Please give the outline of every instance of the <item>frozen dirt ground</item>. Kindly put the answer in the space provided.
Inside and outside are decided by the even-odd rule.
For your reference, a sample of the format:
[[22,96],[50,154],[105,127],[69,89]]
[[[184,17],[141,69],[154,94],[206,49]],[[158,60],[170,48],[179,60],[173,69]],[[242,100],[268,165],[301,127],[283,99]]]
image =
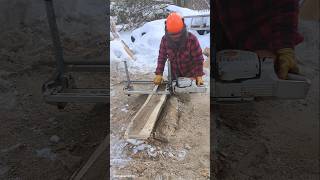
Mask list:
[[[0,31],[0,144],[0,179],[46,179],[55,180],[68,179],[88,158],[107,133],[107,112],[110,106],[95,104],[69,104],[64,110],[58,110],[56,106],[48,105],[43,101],[41,89],[43,83],[49,79],[55,70],[55,61],[53,55],[53,47],[47,19],[45,1],[20,0],[0,0]],[[65,59],[81,59],[86,60],[97,59],[106,60],[106,53],[105,40],[106,36],[105,27],[105,18],[100,15],[106,11],[106,3],[102,1],[71,0],[67,1],[55,0],[53,2],[62,43],[64,48]],[[107,74],[76,73],[74,77],[79,87],[108,87]]]
[[[50,35],[44,23],[43,29],[37,26],[32,28],[26,27],[16,31],[13,30],[1,33],[0,66],[0,122],[1,126],[0,131],[0,179],[68,179],[76,169],[77,169],[84,163],[106,135],[107,121],[107,111],[109,106],[101,104],[69,104],[64,110],[58,110],[56,106],[46,104],[43,100],[41,90],[42,84],[50,78],[53,74],[55,65],[52,50]],[[86,37],[76,38],[71,38],[67,36],[62,36],[62,40],[65,51],[66,58],[74,57],[83,59],[98,58],[105,59],[105,54],[103,37],[94,35],[88,33]],[[90,73],[78,73],[74,76],[79,87],[107,87],[107,73],[94,74]]]
[[[124,79],[124,70],[116,70],[116,65],[111,65],[111,82],[111,119],[110,123],[111,137],[110,151],[111,159],[111,178],[117,179],[118,178],[130,177],[146,179],[160,178],[187,179],[209,179],[209,123],[210,125],[209,116],[209,94],[193,94],[181,96],[173,96],[168,99],[162,113],[164,117],[160,117],[154,131],[161,133],[166,132],[160,136],[155,136],[143,142],[133,140],[129,142],[125,140],[123,136],[132,116],[136,113],[139,108],[146,100],[146,96],[139,96],[135,95],[127,96],[122,91],[124,84],[119,82]],[[133,79],[153,79],[153,73],[138,74],[131,74]],[[178,108],[177,113],[173,112],[175,108]]]

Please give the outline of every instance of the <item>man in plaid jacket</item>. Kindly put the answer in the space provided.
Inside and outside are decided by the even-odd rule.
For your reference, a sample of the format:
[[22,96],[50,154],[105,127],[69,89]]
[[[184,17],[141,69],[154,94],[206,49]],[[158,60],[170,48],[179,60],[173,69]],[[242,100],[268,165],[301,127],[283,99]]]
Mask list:
[[213,1],[214,11],[214,24],[217,25],[214,29],[214,34],[216,33],[217,50],[226,49],[236,49],[254,51],[258,53],[263,52],[276,57],[275,66],[279,78],[283,79],[287,79],[288,72],[294,73],[298,73],[298,68],[295,59],[294,46],[303,41],[303,37],[297,32],[298,20],[299,4],[298,0],[218,0]]
[[202,54],[202,50],[196,36],[191,33],[187,31],[183,19],[179,14],[175,13],[170,13],[166,20],[165,29],[166,33],[162,38],[160,45],[157,68],[155,72],[156,76],[154,79],[154,84],[159,85],[163,81],[163,77],[162,77],[165,65],[167,59],[169,59],[171,66],[171,76],[175,79],[178,77],[189,77],[196,80],[196,85],[203,85],[203,81],[202,76],[204,75],[203,68],[203,63],[204,59]]

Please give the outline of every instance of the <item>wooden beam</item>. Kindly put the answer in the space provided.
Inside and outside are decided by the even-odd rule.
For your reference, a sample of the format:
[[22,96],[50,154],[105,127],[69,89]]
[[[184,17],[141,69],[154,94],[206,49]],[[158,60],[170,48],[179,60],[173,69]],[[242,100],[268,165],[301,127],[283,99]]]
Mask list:
[[[131,120],[127,129],[125,133],[125,138],[130,139],[145,139],[149,138],[151,134],[155,124],[160,114],[168,95],[162,95],[150,94],[143,105],[141,107],[135,115]],[[154,86],[153,92],[157,92],[158,86]]]
[[136,60],[135,56],[134,58],[134,53],[132,51],[128,46],[123,40],[121,40],[122,44],[123,42],[124,48],[127,53],[131,58],[132,60]]

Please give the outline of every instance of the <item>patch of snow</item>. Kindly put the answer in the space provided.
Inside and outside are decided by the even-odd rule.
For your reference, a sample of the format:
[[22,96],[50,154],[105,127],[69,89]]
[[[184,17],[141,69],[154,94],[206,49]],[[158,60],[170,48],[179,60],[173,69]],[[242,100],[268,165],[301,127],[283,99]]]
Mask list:
[[59,136],[55,135],[54,135],[50,137],[50,141],[56,143],[58,143],[60,140]]
[[128,54],[126,52],[124,48],[124,46],[121,41],[122,40],[115,39],[117,40],[110,41],[110,61],[122,61],[126,60],[130,58]]
[[122,108],[121,111],[127,113],[129,111],[125,108]]
[[123,153],[125,146],[127,146],[128,142],[124,141],[126,140],[121,139],[113,134],[111,134],[110,139],[110,155],[111,159],[110,160],[110,164],[113,166],[118,166],[122,167],[126,165],[131,159],[130,157],[127,157],[125,153]]
[[52,152],[50,148],[41,148],[43,149],[36,150],[36,155],[39,157],[48,159],[52,160],[52,161],[56,159],[57,155],[56,154]]
[[[151,147],[148,149],[147,150],[148,155],[152,157],[156,157],[158,153],[158,152],[157,152],[155,147]],[[159,152],[159,153],[160,153],[161,152]]]
[[184,149],[177,151],[177,160],[181,161],[185,159],[187,153],[188,152]]
[[131,145],[132,144],[136,146],[141,144],[145,142],[144,141],[135,139],[127,139],[127,143],[128,141]]

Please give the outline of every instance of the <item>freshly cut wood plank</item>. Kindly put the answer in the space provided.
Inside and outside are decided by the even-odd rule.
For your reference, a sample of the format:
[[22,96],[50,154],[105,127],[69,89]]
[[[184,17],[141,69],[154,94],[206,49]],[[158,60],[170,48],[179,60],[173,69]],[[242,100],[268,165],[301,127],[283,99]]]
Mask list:
[[82,180],[101,179],[108,179],[107,174],[108,170],[108,166],[107,157],[108,157],[107,150],[109,147],[109,135],[107,135],[107,136],[98,147],[90,157],[89,159],[80,170],[75,172],[70,179],[71,180]]
[[153,110],[142,130],[140,131],[139,136],[142,137],[149,137],[159,116],[162,109],[165,101],[166,101],[167,95],[161,95],[160,99],[158,103]]
[[[149,138],[156,122],[162,109],[167,97],[167,95],[162,95],[150,94],[145,102],[132,119],[127,129],[125,134],[125,138],[130,139],[145,139]],[[154,92],[159,88],[156,85],[152,92]]]
[[[153,95],[154,94],[149,94],[147,98],[143,105],[142,105],[138,111],[135,115],[131,120],[127,129],[124,136],[125,138],[129,139],[129,132],[132,131],[133,127],[131,127],[135,124],[133,124],[138,115],[141,114],[142,111],[144,111],[144,107],[148,104]],[[153,90],[151,91],[156,92],[156,90],[157,90],[159,86],[157,84],[153,89]]]

